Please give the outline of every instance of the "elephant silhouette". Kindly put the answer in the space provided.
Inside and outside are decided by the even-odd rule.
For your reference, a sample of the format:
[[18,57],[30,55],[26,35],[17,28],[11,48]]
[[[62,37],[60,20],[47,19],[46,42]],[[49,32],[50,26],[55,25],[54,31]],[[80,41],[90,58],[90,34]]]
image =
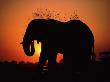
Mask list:
[[[29,23],[24,36],[23,39],[23,43],[22,41],[24,51],[27,56],[32,56],[34,53],[35,52],[33,40],[37,40],[37,42],[41,42],[42,43],[41,50],[42,50],[40,56],[38,66],[38,70],[39,68],[42,72],[42,69],[47,59],[48,61],[48,71],[49,69],[50,73],[54,71],[55,71],[56,65],[56,57],[58,52],[61,53],[63,53],[64,66],[66,70],[68,70],[72,71],[74,68],[74,71],[79,70],[81,70],[83,66],[84,67],[89,63],[91,59],[92,53],[94,50],[94,37],[92,32],[86,24],[79,20],[71,20],[67,22],[62,22],[52,19],[47,19],[49,20],[43,19],[34,19]],[[31,50],[30,48],[31,45]]]

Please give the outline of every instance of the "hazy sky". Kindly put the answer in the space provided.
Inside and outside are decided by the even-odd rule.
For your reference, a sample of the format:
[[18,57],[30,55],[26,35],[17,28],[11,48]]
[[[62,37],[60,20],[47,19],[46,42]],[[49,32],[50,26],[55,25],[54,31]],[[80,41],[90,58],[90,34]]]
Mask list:
[[[50,10],[50,11],[54,11],[53,10],[60,13],[62,15],[59,17],[61,21],[62,20],[64,19],[62,18],[66,13],[68,21],[69,15],[73,14],[74,10],[76,10],[80,20],[81,20],[87,24],[93,32],[95,37],[95,50],[96,52],[105,51],[110,51],[110,12],[109,5],[110,1],[108,0],[0,0],[0,60],[6,60],[13,61],[11,60],[21,61],[25,61],[36,62],[34,61],[38,60],[38,55],[39,51],[35,53],[37,53],[37,54],[31,57],[27,57],[24,53],[21,44],[20,46],[20,42],[22,42],[22,39],[26,29],[29,22],[30,21],[34,18],[32,13],[36,11],[37,7],[38,8],[42,9],[42,11],[46,9],[46,8]],[[39,48],[39,47],[40,46],[36,47]]]

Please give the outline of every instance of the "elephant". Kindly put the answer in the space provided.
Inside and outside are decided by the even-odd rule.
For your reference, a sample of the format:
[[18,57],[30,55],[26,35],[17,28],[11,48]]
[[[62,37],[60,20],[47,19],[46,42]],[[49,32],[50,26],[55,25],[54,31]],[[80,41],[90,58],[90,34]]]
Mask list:
[[[51,19],[45,20],[47,19],[34,19],[29,23],[23,38],[23,43],[22,41],[24,51],[27,56],[31,56],[33,55],[35,51],[34,46],[34,40],[37,40],[38,44],[40,41],[42,44],[41,48],[41,52],[38,65],[38,69],[42,70],[43,67],[47,59],[48,61],[48,69],[50,72],[50,73],[54,71],[56,67],[56,59],[57,53],[62,53],[63,55],[64,67],[68,70],[72,71],[74,68],[74,71],[79,70],[81,70],[81,67],[83,67],[87,65],[90,61],[92,56],[92,52],[94,52],[94,37],[92,32],[86,24],[79,20],[71,20],[67,22],[62,22],[57,20]],[[31,50],[30,48],[31,45]]]

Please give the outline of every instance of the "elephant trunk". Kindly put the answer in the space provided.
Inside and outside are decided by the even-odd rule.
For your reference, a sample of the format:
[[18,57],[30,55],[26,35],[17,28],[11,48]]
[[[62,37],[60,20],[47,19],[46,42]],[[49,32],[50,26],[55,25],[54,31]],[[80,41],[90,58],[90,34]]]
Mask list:
[[23,39],[22,46],[23,44],[23,49],[26,55],[29,56],[33,56],[33,55],[35,51],[34,45],[34,41],[30,38],[28,38],[30,37],[25,35]]

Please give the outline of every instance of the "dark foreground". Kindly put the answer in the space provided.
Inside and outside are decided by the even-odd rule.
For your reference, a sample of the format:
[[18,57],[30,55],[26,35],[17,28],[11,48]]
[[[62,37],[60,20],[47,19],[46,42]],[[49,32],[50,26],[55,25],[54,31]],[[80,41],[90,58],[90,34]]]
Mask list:
[[9,63],[11,62],[0,62],[0,82],[110,82],[110,62],[105,61],[101,62],[96,62],[92,63],[86,71],[81,73],[80,72],[76,72],[70,77],[67,73],[66,75],[64,70],[63,72],[63,64],[57,64],[57,71],[55,75],[51,77],[51,75],[49,78],[48,74],[47,67],[44,67],[44,70],[40,76],[36,71],[37,63],[36,64],[28,63],[24,64],[26,63],[20,62],[18,65],[14,60],[13,62]]

